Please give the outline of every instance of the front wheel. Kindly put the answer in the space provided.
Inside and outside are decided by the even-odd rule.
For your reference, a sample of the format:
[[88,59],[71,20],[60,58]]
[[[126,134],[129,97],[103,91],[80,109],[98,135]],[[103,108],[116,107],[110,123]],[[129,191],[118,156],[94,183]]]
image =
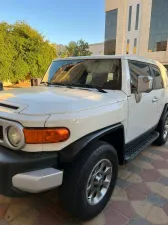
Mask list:
[[72,215],[82,220],[87,220],[91,219],[100,213],[104,209],[112,194],[116,182],[118,171],[118,158],[115,149],[110,145],[104,142],[98,141],[90,146],[84,150],[84,154],[81,154],[78,159],[74,162],[71,169],[65,172],[64,180],[63,185],[60,190],[60,194],[61,200],[65,209],[69,211]]
[[165,144],[167,142],[168,138],[168,110],[160,121],[157,129],[158,133],[159,131],[159,136],[155,142],[153,143],[160,146]]

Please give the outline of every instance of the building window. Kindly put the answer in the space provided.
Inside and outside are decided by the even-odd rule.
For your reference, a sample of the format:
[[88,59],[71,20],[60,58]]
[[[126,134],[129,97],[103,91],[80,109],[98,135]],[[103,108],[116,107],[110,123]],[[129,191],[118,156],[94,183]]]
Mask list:
[[135,30],[138,30],[139,24],[139,18],[140,8],[140,4],[137,4],[136,13],[136,17]]
[[149,52],[166,51],[167,47],[168,33],[168,10],[168,1],[166,0],[153,0],[152,3],[151,19],[150,28],[149,42],[148,46],[148,50]]
[[115,54],[116,46],[116,41],[117,25],[117,21],[118,9],[114,9],[116,10],[107,11],[106,14],[105,32],[105,37],[104,54],[107,55],[111,55]]
[[132,13],[132,6],[129,7],[129,12],[128,25],[128,31],[132,30],[131,29],[131,25]]
[[137,50],[137,38],[134,38],[134,44],[133,53],[136,54]]
[[131,40],[127,39],[126,50],[126,54],[129,54],[130,46],[130,41]]

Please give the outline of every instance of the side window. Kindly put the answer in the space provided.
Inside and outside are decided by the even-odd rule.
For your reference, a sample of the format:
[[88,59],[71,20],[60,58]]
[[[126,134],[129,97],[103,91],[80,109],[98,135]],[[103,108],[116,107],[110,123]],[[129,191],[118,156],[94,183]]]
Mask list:
[[145,63],[136,61],[129,61],[129,67],[131,79],[131,90],[133,92],[131,93],[136,92],[138,83],[137,84],[138,76],[151,76],[151,73],[149,65]]
[[162,89],[163,87],[163,81],[161,75],[161,73],[158,67],[154,66],[152,66],[153,75],[154,75],[153,89],[156,89],[154,90],[158,89]]

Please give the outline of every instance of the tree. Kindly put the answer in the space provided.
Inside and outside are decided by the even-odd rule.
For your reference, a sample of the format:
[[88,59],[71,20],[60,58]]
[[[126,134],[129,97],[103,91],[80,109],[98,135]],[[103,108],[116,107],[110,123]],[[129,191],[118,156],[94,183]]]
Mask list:
[[12,27],[6,23],[4,22],[2,23],[0,23],[0,80],[9,80],[10,78],[10,70],[13,60],[14,55],[15,57],[16,51],[13,45],[13,38],[11,34]]
[[61,44],[57,44],[56,47],[57,52],[57,56],[60,58],[64,58],[64,55],[63,55],[65,52],[65,46]]
[[89,50],[89,44],[83,40],[82,39],[76,42],[74,41],[68,42],[70,43],[66,46],[65,47],[65,51],[63,53],[63,57],[68,56],[68,57],[73,56],[87,56],[91,55],[91,52]]
[[45,38],[27,24],[23,22],[17,22],[11,25],[4,22],[0,24],[0,50],[1,48],[0,55],[0,80],[7,81],[15,82],[20,80],[24,80],[31,77],[42,77],[47,69],[47,68],[53,59],[56,58],[56,48],[51,44],[47,41],[43,39]]

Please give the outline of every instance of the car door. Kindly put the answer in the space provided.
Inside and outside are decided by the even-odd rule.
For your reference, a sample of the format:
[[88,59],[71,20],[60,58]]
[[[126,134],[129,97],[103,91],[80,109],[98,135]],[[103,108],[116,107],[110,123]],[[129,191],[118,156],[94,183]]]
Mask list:
[[157,124],[157,116],[158,118],[157,109],[157,104],[158,104],[155,98],[156,93],[154,89],[148,93],[137,94],[137,81],[138,76],[151,76],[152,78],[152,73],[149,64],[142,62],[129,60],[128,62],[129,66],[131,86],[131,94],[128,98],[128,122],[127,126],[126,143],[127,143],[133,140],[143,134],[149,130]]
[[153,82],[153,90],[155,94],[155,99],[157,103],[157,120],[159,121],[161,115],[163,111],[165,98],[165,91],[163,81],[161,74],[161,72],[158,66],[154,65],[151,65],[151,70],[153,74],[154,81]]

